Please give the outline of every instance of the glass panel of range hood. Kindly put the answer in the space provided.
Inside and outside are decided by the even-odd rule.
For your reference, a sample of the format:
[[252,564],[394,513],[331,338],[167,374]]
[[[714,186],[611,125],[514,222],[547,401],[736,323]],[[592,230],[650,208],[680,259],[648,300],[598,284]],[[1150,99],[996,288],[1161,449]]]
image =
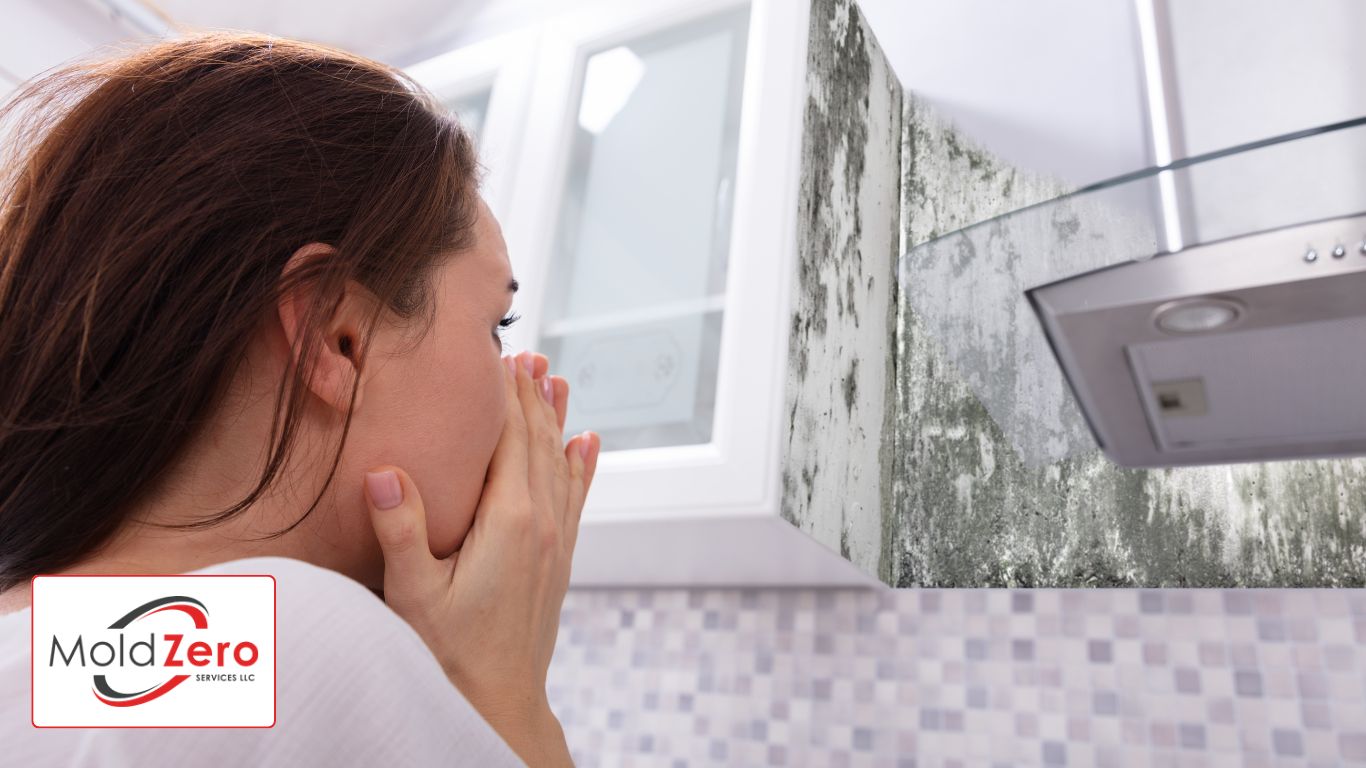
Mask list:
[[1119,466],[1154,467],[1366,455],[1366,230],[1366,121],[1364,117],[1145,169],[927,241],[901,256],[899,280],[909,306],[1027,464],[1037,466],[1100,449]]

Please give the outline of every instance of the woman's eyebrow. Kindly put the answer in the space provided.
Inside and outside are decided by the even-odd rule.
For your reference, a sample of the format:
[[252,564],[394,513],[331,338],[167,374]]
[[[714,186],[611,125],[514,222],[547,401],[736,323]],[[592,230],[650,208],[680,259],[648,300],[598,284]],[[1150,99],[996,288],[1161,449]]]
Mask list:
[[519,282],[514,278],[509,281],[508,287],[508,291],[515,293],[519,287]]

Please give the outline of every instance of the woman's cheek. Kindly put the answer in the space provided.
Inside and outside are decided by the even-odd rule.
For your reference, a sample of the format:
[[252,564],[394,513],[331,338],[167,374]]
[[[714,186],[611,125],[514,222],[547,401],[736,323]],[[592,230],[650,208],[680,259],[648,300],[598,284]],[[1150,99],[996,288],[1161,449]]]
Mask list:
[[484,440],[490,460],[500,438],[507,418],[507,394],[500,387],[493,398],[493,406],[484,411],[489,415],[489,421],[485,428]]
[[508,397],[505,376],[506,371],[500,358],[495,374],[494,380],[490,385],[489,391],[491,395],[492,406],[488,409],[488,413],[492,416],[490,429],[494,436],[492,442],[496,443],[505,423],[508,404]]

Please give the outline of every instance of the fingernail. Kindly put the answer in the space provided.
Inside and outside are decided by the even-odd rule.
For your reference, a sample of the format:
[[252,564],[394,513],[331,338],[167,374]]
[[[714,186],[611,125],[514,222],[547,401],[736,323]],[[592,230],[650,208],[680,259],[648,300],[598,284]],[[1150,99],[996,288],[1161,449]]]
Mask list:
[[510,355],[503,357],[505,366],[509,374],[515,378],[516,370],[516,360],[513,356]]
[[532,373],[533,367],[533,360],[531,354],[528,352],[522,352],[519,356],[522,362],[522,365],[529,377]]
[[401,485],[395,472],[390,469],[376,473],[366,471],[365,481],[370,495],[377,507],[381,509],[390,509],[401,503],[403,498]]
[[546,374],[541,381],[541,392],[546,401],[553,404],[553,391],[550,376]]
[[578,447],[581,458],[586,461],[589,452],[590,432],[582,433]]

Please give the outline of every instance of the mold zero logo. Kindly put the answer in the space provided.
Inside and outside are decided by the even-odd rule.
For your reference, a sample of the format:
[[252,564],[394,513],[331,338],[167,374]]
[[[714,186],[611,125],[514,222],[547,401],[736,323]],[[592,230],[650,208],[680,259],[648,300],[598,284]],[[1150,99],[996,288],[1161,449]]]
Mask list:
[[32,638],[33,725],[37,727],[273,727],[275,720],[275,580],[271,575],[190,574],[145,576],[113,575],[36,576],[33,581]]

